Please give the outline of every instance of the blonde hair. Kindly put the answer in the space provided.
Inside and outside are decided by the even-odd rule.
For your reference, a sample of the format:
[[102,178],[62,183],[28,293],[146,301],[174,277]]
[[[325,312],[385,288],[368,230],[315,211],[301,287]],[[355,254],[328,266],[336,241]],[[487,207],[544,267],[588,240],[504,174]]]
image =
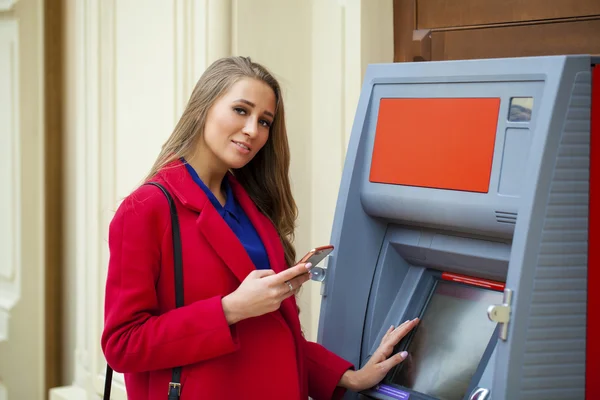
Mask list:
[[276,109],[268,140],[265,145],[248,164],[239,169],[231,171],[250,196],[260,211],[270,219],[275,226],[283,245],[287,266],[294,265],[296,253],[293,246],[295,223],[297,216],[297,207],[293,198],[289,178],[290,155],[285,122],[284,106],[279,83],[266,68],[247,57],[228,57],[217,60],[207,68],[197,83],[182,115],[170,137],[165,143],[146,180],[150,179],[161,169],[170,163],[192,152],[198,138],[203,132],[208,112],[217,99],[226,93],[232,85],[243,78],[252,78],[266,83],[274,92],[276,100]]

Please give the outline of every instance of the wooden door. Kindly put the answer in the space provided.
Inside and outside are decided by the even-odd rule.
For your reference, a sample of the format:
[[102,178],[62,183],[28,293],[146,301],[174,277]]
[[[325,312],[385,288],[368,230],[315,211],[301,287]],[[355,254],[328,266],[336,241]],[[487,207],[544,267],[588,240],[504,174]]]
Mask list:
[[448,60],[574,54],[600,54],[600,0],[505,0],[501,1],[483,0],[394,0],[394,62]]

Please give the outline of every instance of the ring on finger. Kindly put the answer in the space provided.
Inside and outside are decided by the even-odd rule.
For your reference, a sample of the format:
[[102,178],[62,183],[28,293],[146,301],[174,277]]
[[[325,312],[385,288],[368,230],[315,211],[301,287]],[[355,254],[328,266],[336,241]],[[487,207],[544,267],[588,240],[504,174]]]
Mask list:
[[288,285],[290,292],[293,292],[294,290],[294,288],[292,284],[290,284],[292,283],[288,281],[284,282]]

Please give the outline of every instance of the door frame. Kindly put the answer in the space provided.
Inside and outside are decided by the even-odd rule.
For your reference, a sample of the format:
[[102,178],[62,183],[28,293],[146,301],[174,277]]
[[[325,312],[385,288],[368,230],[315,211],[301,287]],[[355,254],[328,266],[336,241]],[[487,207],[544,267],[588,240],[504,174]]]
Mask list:
[[44,283],[45,349],[45,384],[44,393],[48,393],[50,388],[60,386],[63,382],[63,255],[64,238],[63,223],[63,117],[63,70],[64,59],[63,55],[64,5],[63,0],[44,0],[43,20],[44,40],[43,104],[44,108],[44,226],[44,250],[45,270]]

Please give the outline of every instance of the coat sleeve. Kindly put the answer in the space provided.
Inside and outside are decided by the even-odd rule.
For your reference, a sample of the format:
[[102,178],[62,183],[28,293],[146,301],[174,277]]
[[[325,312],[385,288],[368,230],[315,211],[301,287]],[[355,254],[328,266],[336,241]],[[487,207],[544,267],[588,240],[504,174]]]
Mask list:
[[[219,296],[195,302],[163,313],[159,312],[158,298],[155,286],[160,272],[161,243],[171,240],[168,208],[163,198],[161,203],[158,197],[163,195],[159,192],[153,198],[151,194],[143,200],[126,198],[110,224],[109,233],[109,263],[105,294],[105,322],[101,340],[102,349],[109,365],[117,372],[130,373],[156,370],[181,366],[224,355],[236,351],[238,347],[235,327],[227,323]],[[159,206],[167,210],[161,214]]]
[[304,340],[305,346],[306,363],[308,371],[309,396],[315,400],[337,400],[342,398],[346,391],[346,389],[337,386],[343,374],[349,369],[354,369],[353,365],[325,348],[319,344]]

